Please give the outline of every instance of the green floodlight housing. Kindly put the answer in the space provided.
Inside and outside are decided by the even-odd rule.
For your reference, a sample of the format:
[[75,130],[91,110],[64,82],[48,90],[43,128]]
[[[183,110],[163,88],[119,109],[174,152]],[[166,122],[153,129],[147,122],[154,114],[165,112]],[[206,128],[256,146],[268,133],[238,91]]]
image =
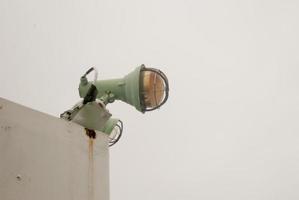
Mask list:
[[[97,72],[95,68],[90,68],[80,79],[79,91],[80,97],[84,99],[70,109],[61,114],[60,117],[66,120],[74,122],[84,127],[88,136],[94,138],[96,137],[95,130],[100,131],[107,134],[110,137],[109,146],[114,145],[121,137],[123,129],[123,124],[119,119],[111,118],[112,116],[106,108],[106,105],[115,101],[116,100],[120,100],[134,106],[139,111],[143,113],[160,108],[167,100],[169,95],[169,88],[168,79],[162,71],[152,68],[146,68],[143,64],[124,77],[119,79],[97,80]],[[93,82],[89,82],[86,76],[92,71],[95,71],[95,77]]]
[[160,107],[167,101],[169,93],[169,87],[168,80],[164,73],[157,69],[151,68],[147,68],[143,65],[141,65],[132,72],[120,79],[101,80],[97,80],[93,82],[88,82],[86,76],[81,77],[81,81],[79,87],[79,91],[80,97],[84,98],[88,93],[93,84],[96,88],[97,92],[96,98],[102,101],[106,104],[114,102],[114,100],[120,100],[129,104],[135,107],[139,111],[143,113],[147,111],[151,111],[156,109]]

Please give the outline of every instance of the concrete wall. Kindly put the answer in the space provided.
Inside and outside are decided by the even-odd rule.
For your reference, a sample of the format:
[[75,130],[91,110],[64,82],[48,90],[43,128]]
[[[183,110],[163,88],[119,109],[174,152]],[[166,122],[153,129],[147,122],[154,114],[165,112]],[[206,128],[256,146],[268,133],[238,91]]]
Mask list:
[[97,137],[93,140],[86,136],[84,128],[78,125],[31,109],[0,98],[0,200],[63,200],[109,200],[109,162],[108,139],[103,133],[97,133]]

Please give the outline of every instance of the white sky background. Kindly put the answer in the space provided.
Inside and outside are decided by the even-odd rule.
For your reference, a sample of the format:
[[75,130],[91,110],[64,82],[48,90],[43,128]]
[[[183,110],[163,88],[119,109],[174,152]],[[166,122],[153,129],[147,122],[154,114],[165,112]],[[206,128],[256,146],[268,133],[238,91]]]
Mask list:
[[279,200],[283,199],[294,200],[299,199],[299,54],[299,1],[282,0],[220,1],[128,0],[124,1],[106,0],[63,0],[42,1],[38,0],[0,0],[0,59],[1,79],[0,90],[3,97],[41,111],[57,116],[79,100],[77,89],[80,77],[90,66],[98,67],[100,79],[121,77],[143,63],[150,67],[158,67],[168,75],[171,89],[169,101],[159,111],[145,114],[138,113],[134,108],[123,103],[115,103],[108,106],[112,114],[124,121],[125,128],[123,138],[110,152],[111,200],[166,200],[196,200],[200,199],[211,200],[225,199],[230,200]]

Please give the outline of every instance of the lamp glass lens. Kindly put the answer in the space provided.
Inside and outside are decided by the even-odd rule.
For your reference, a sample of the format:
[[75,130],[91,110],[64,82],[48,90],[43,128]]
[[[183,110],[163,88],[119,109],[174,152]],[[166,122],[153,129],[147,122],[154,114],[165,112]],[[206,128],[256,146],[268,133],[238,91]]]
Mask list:
[[144,102],[146,107],[149,108],[153,108],[159,106],[163,100],[165,93],[165,87],[164,82],[160,75],[159,76],[156,72],[150,71],[144,71],[142,72],[143,82],[143,86]]

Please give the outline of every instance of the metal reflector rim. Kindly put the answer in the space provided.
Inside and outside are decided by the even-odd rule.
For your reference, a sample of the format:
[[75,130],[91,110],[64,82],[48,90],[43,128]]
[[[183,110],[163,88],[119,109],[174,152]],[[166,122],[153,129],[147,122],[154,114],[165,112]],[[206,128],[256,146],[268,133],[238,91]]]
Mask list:
[[161,70],[153,68],[150,68],[142,67],[140,73],[141,76],[142,72],[149,71],[154,72],[155,74],[160,76],[164,82],[165,91],[165,95],[163,100],[162,100],[160,104],[152,108],[147,108],[145,104],[143,95],[141,91],[143,91],[143,82],[142,84],[143,78],[140,78],[140,94],[141,106],[142,112],[152,111],[157,109],[161,107],[161,106],[165,104],[165,103],[168,99],[169,95],[169,84],[168,80],[166,76]]
[[117,128],[119,129],[119,134],[117,134],[115,138],[111,138],[109,142],[109,147],[110,147],[116,144],[120,139],[122,135],[123,129],[123,122],[120,120],[118,120],[118,121],[114,128],[112,129]]

